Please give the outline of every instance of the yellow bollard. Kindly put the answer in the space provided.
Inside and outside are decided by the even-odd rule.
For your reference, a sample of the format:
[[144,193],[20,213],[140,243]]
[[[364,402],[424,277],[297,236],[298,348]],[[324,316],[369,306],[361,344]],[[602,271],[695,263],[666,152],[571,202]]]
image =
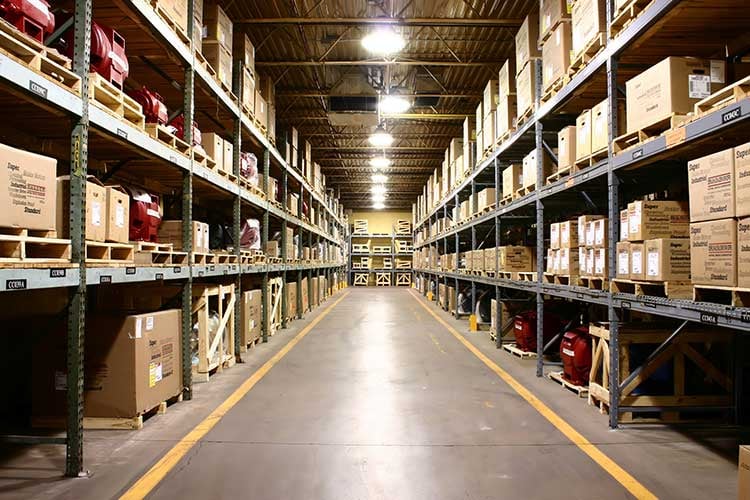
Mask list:
[[427,295],[427,299],[428,301],[432,301],[434,300],[433,298],[433,294],[432,292],[428,292]]
[[478,330],[477,318],[475,314],[471,314],[469,317],[469,330],[472,332],[477,332]]

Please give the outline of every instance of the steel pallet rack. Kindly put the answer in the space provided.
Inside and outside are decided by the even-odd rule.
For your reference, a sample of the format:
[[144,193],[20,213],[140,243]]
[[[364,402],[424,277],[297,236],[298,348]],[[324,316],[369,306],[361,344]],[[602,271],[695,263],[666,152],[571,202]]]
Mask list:
[[[242,67],[237,63],[233,81],[233,97],[226,93],[202,65],[197,63],[193,47],[183,42],[167,23],[145,2],[134,0],[113,0],[94,6],[92,0],[76,0],[73,21],[75,31],[74,40],[73,70],[81,79],[80,95],[50,82],[11,57],[0,53],[0,89],[21,98],[19,106],[37,107],[57,117],[71,118],[73,124],[70,135],[70,213],[71,265],[38,269],[0,268],[0,289],[5,292],[57,288],[69,290],[68,324],[67,425],[65,437],[10,435],[0,437],[2,441],[20,443],[49,443],[66,445],[65,475],[74,477],[87,474],[83,467],[83,374],[87,288],[96,285],[171,281],[182,284],[182,312],[183,366],[191,367],[190,342],[193,280],[215,277],[234,277],[237,291],[241,291],[243,275],[262,277],[263,341],[268,341],[269,276],[294,274],[299,284],[303,275],[340,279],[346,269],[344,239],[345,227],[333,201],[332,193],[319,194],[297,170],[290,167],[278,151],[242,110],[240,97]],[[240,263],[240,245],[234,245],[238,264],[188,264],[169,267],[87,267],[85,257],[85,217],[86,181],[92,148],[101,149],[102,143],[120,152],[134,152],[141,158],[153,161],[176,176],[182,201],[183,249],[191,252],[195,182],[199,182],[202,192],[210,192],[232,202],[232,241],[239,241],[242,210],[262,214],[262,246],[268,241],[271,222],[281,226],[282,264],[249,265]],[[124,23],[130,22],[177,60],[184,82],[182,89],[185,124],[193,121],[198,87],[229,116],[234,152],[232,162],[234,175],[239,178],[241,148],[244,141],[262,154],[263,189],[268,192],[272,166],[280,173],[282,190],[280,207],[185,156],[181,155],[137,128],[89,102],[89,65],[91,26],[96,8],[120,9]],[[327,250],[321,263],[287,262],[286,229],[288,225],[299,229],[299,260],[303,241],[312,247],[325,241]],[[299,191],[299,205],[296,213],[301,214],[303,201],[315,209],[324,223],[321,228],[287,210],[287,195],[293,187]],[[191,369],[183,371],[183,396],[190,400],[192,392]],[[239,328],[240,304],[235,304],[235,328]],[[193,18],[194,1],[188,0],[188,20]],[[186,142],[191,143],[191,127],[186,127]],[[188,38],[192,40],[193,23],[188,23]],[[286,318],[286,298],[284,294],[282,316]],[[297,313],[301,317],[301,293]]]
[[[354,257],[389,257],[394,260],[397,257],[407,257],[412,258],[412,252],[397,252],[396,240],[409,240],[413,241],[413,236],[393,233],[367,233],[353,234],[350,229],[347,239],[349,252],[347,269],[348,283],[353,286],[353,273],[359,273],[366,272],[370,274],[388,272],[391,278],[391,283],[395,283],[396,274],[403,273],[411,273],[413,269],[413,262],[411,268],[403,268],[399,269],[395,267],[389,268],[380,268],[354,269],[352,261]],[[369,253],[353,252],[352,247],[353,240],[359,238],[368,239],[379,238],[381,239],[390,238],[391,253],[373,253],[371,250]]]
[[[618,155],[613,149],[613,139],[619,136],[617,98],[623,93],[622,78],[638,74],[633,69],[671,55],[692,55],[708,57],[724,53],[724,46],[743,33],[742,21],[733,19],[731,15],[742,9],[742,1],[722,0],[715,10],[702,8],[699,2],[687,0],[656,0],[614,38],[611,24],[614,2],[607,0],[606,5],[607,45],[548,102],[541,104],[541,67],[536,68],[536,113],[485,159],[479,162],[466,178],[414,225],[415,251],[424,247],[437,254],[457,252],[503,245],[503,230],[509,226],[528,225],[527,243],[535,242],[538,273],[534,282],[503,279],[439,270],[415,263],[415,274],[435,285],[440,282],[458,287],[461,281],[470,284],[472,312],[476,305],[477,285],[493,287],[498,300],[534,300],[537,312],[537,376],[542,376],[545,364],[542,322],[546,297],[555,297],[606,308],[610,329],[609,425],[617,428],[620,412],[629,410],[619,407],[620,390],[629,380],[619,383],[618,326],[627,311],[636,311],[678,320],[726,327],[745,332],[750,331],[750,308],[734,307],[709,303],[644,296],[547,283],[543,282],[545,227],[549,222],[562,219],[574,207],[584,205],[607,215],[609,219],[608,278],[614,278],[616,266],[614,246],[619,236],[619,211],[624,189],[635,175],[650,175],[658,181],[659,169],[648,167],[659,161],[672,158],[687,159],[711,153],[750,140],[750,98],[703,115],[688,123],[682,140],[670,145],[664,135]],[[505,205],[500,204],[501,171],[534,148],[539,159],[545,151],[554,156],[550,146],[558,130],[572,121],[570,113],[589,91],[595,94],[597,85],[606,89],[598,98],[609,97],[608,149],[606,158],[551,184],[545,184],[542,162],[538,161],[536,190]],[[497,187],[496,209],[475,219],[419,241],[419,233],[442,217],[448,218],[451,209],[483,186]],[[697,33],[694,44],[669,42],[668,33],[660,37],[659,30],[666,26],[706,31],[719,24],[724,32],[709,42]],[[679,327],[654,353],[662,352],[681,332]],[[638,58],[636,51],[643,51],[647,56]],[[496,322],[501,320],[499,307]]]

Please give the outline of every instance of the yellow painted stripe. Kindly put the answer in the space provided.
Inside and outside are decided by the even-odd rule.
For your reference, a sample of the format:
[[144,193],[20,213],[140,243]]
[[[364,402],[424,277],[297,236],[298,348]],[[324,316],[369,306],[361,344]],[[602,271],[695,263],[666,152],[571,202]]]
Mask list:
[[433,311],[416,295],[410,292],[419,303],[458,340],[525,400],[564,435],[603,469],[631,493],[635,497],[639,499],[658,499],[655,495],[615,462],[594,445],[514,378],[490,359]]
[[153,466],[120,497],[121,500],[142,499],[152,491],[193,447],[198,442],[281,360],[298,343],[339,303],[349,294],[345,293],[342,297],[335,301],[302,330],[280,350],[254,373],[206,418],[198,424],[183,438],[174,446]]

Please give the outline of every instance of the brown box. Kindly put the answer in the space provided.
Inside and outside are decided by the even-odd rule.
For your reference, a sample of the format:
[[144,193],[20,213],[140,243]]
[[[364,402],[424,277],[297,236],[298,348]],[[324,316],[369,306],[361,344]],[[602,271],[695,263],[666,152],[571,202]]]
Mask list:
[[644,280],[649,281],[659,281],[686,280],[690,279],[690,240],[683,238],[658,238],[644,241],[644,246],[646,258],[646,263]]
[[558,133],[558,170],[574,166],[576,159],[576,126],[567,126]]
[[496,190],[493,188],[487,188],[477,193],[477,211],[479,212],[483,210],[491,205],[495,204],[496,200]]
[[522,116],[530,109],[534,108],[536,97],[535,71],[536,65],[534,64],[529,64],[524,67],[517,76],[516,84],[517,86],[517,116]]
[[541,0],[539,17],[540,23],[540,40],[545,38],[548,32],[558,24],[562,20],[569,20],[571,17],[572,5],[568,0]]
[[579,254],[577,248],[561,248],[558,253],[559,261],[559,274],[566,275],[575,276],[579,275]]
[[207,155],[213,159],[218,169],[223,168],[224,160],[224,139],[219,135],[215,133],[202,133],[202,141],[201,145],[205,151]]
[[555,274],[555,257],[557,254],[558,250],[553,249],[548,247],[546,254],[546,263],[545,272]]
[[286,253],[287,259],[297,258],[297,252],[295,252],[294,237],[294,232],[293,228],[286,228],[286,243],[287,249]]
[[498,271],[529,272],[533,271],[534,256],[533,255],[535,249],[531,247],[517,246],[503,246],[497,248],[499,265]]
[[203,42],[210,41],[215,41],[220,43],[230,54],[230,60],[233,41],[233,25],[231,20],[219,5],[214,3],[206,3],[204,7],[203,16],[203,22],[205,27],[204,38]]
[[463,142],[464,138],[452,138],[448,150],[448,156],[447,160],[449,164],[455,162],[462,154],[464,146]]
[[495,130],[497,138],[501,137],[509,131],[515,129],[517,110],[517,100],[515,95],[509,95],[505,97],[501,96],[496,110],[496,130]]
[[641,242],[636,243],[632,242],[629,242],[630,246],[630,279],[635,280],[642,280],[645,278],[646,260],[645,245]]
[[129,219],[130,197],[121,186],[105,186],[106,213],[105,236],[105,241],[125,243],[129,242]]
[[750,215],[750,143],[745,144],[734,148],[734,170],[735,174],[734,178],[735,192],[735,217],[742,217]]
[[585,246],[592,248],[594,247],[595,233],[595,221],[591,221],[586,223],[585,230]]
[[567,71],[570,64],[570,58],[572,39],[571,24],[567,21],[563,21],[554,29],[549,39],[545,41],[542,47],[542,68],[543,90],[546,91],[557,81],[567,75]]
[[[106,219],[107,215],[106,190],[93,176],[89,176],[86,185],[86,204],[85,225],[86,239],[92,241],[105,241],[106,233]],[[56,224],[57,236],[61,238],[70,238],[70,232],[69,221],[70,217],[69,204],[70,192],[69,184],[70,176],[62,176],[57,179],[57,192],[56,196],[57,208],[56,212],[57,220]]]
[[631,265],[630,260],[631,252],[630,243],[626,241],[616,243],[617,260],[616,277],[623,279],[630,279]]
[[[0,226],[51,231],[56,229],[58,203],[69,204],[69,196],[60,201],[56,183],[56,169],[57,163],[55,159],[0,144],[0,164],[5,165],[0,170]],[[61,238],[66,236],[58,234]]]
[[576,118],[576,160],[581,160],[586,158],[592,154],[592,137],[591,114],[591,110],[585,110]]
[[265,252],[267,256],[272,257],[279,257],[279,242],[276,240],[268,240],[265,247]]
[[750,288],[750,218],[744,218],[737,221],[737,287]]
[[674,114],[685,114],[693,111],[695,103],[721,88],[723,84],[713,83],[711,77],[711,64],[708,60],[685,57],[668,57],[639,75],[626,82],[627,124],[627,133],[641,130],[669,118]]
[[288,211],[293,215],[297,217],[298,213],[299,195],[292,193],[288,193],[287,206]]
[[[163,243],[171,243],[175,250],[183,250],[183,239],[182,234],[183,220],[163,220],[160,225],[158,232],[158,240]],[[192,221],[192,248],[194,252],[205,253],[209,251],[206,237],[208,225],[197,221]]]
[[596,248],[592,249],[594,262],[593,263],[593,277],[600,277],[604,278],[608,277],[608,248]]
[[629,214],[627,208],[620,211],[620,230],[619,241],[629,241]]
[[188,17],[187,0],[159,0],[158,5],[169,18],[173,22],[179,26],[186,35],[187,33],[188,29]]
[[482,142],[485,149],[492,149],[495,143],[496,136],[495,131],[495,112],[491,111],[484,119],[483,128],[482,132],[483,136]]
[[578,235],[578,220],[571,220],[559,223],[560,240],[560,248],[575,248],[579,246]]
[[498,80],[489,80],[485,87],[483,94],[483,118],[486,118],[490,113],[496,109],[499,97],[498,90]]
[[606,21],[605,17],[606,13],[604,0],[576,0],[573,5],[571,14],[573,34],[572,51],[574,57],[577,56],[593,42],[598,37],[600,33],[606,33]]
[[204,40],[202,44],[202,52],[206,60],[213,68],[216,72],[216,79],[230,89],[232,88],[232,55],[230,50],[226,49],[223,45],[216,41],[208,40]]
[[223,170],[229,173],[233,173],[233,162],[234,156],[233,154],[234,150],[233,143],[230,141],[224,141],[223,162]]
[[735,188],[734,149],[730,148],[726,150],[694,160],[687,162],[689,192],[690,222],[696,222],[735,217]]
[[525,65],[533,58],[539,58],[541,54],[538,48],[539,28],[539,17],[538,12],[531,12],[525,19],[515,37],[516,51],[516,70],[519,74],[523,70]]
[[[589,263],[588,254],[589,249],[585,247],[578,247],[579,261],[579,276],[590,276],[593,271],[593,260]],[[593,253],[592,254],[593,259]]]
[[750,496],[750,446],[742,445],[739,448],[738,477],[738,500],[747,500]]
[[587,236],[588,224],[596,220],[604,218],[603,216],[599,215],[582,215],[577,218],[578,228],[578,243],[580,246],[593,246],[593,228],[591,235],[591,244],[589,245],[587,242],[588,237]]
[[268,120],[268,106],[266,101],[256,88],[255,97],[255,118],[261,123],[267,126]]
[[510,196],[522,187],[523,175],[523,168],[521,164],[512,164],[503,170],[503,181],[502,190],[503,198]]
[[629,234],[629,241],[641,241],[658,238],[689,238],[689,216],[687,203],[678,201],[636,201],[628,204],[629,220],[628,224]]
[[[537,150],[535,149],[530,152],[523,160],[523,172],[522,187],[528,187],[537,184]],[[543,162],[542,166],[543,178],[539,180],[539,183],[543,185],[546,180],[547,176],[551,175],[553,171],[554,163],[548,152],[545,150],[543,154]]]
[[608,128],[609,124],[608,120],[609,114],[609,100],[608,97],[591,109],[591,152],[596,153],[607,149],[609,143]]
[[594,234],[593,246],[597,248],[608,247],[609,238],[608,235],[609,228],[608,225],[608,218],[602,218],[592,222]]
[[516,92],[516,80],[515,59],[509,58],[503,65],[499,71],[498,76],[498,91],[500,98]]
[[240,333],[242,341],[242,345],[245,346],[260,337],[262,324],[261,308],[262,304],[262,294],[261,290],[250,290],[242,293],[241,318],[241,326]]
[[245,70],[252,72],[255,72],[255,49],[252,43],[245,33],[238,32],[234,34],[234,44],[233,51],[236,59],[241,60]]
[[560,248],[560,223],[551,223],[550,226],[550,248],[555,250]]
[[490,248],[484,249],[484,270],[494,272],[498,269],[496,269],[497,248]]
[[750,240],[747,236],[750,220],[738,221],[734,219],[724,219],[690,224],[691,277],[694,284],[729,286],[738,286],[738,275],[743,267],[743,261],[747,261],[750,256],[750,252],[743,254],[741,250],[743,243],[747,246]]
[[242,89],[242,106],[250,113],[254,114],[255,104],[255,80],[252,72],[248,70],[243,70]]

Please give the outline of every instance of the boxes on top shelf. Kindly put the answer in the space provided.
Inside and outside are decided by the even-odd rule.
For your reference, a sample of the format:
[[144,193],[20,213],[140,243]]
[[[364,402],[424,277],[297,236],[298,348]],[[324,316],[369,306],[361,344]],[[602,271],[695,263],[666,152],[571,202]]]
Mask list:
[[237,60],[241,60],[245,70],[247,70],[254,74],[255,68],[255,49],[251,41],[245,33],[237,32],[234,35],[234,43],[233,50]]
[[203,54],[207,61],[213,68],[216,72],[216,76],[219,82],[223,83],[228,88],[232,88],[232,54],[222,45],[218,42],[210,40],[204,40],[202,49]]
[[498,91],[500,98],[509,94],[516,92],[516,72],[515,59],[509,57],[505,62],[499,71],[498,76]]
[[536,86],[535,82],[536,68],[536,64],[527,64],[520,72],[517,76],[516,84],[517,86],[517,108],[518,118],[527,114],[527,112],[533,109],[536,101]]
[[572,40],[572,35],[570,22],[564,21],[557,25],[553,30],[550,38],[545,41],[542,47],[542,63],[543,69],[542,77],[543,83],[542,87],[544,91],[548,90],[559,80],[567,75],[567,71],[570,64],[570,56]]
[[539,19],[538,12],[531,12],[524,20],[515,37],[516,51],[516,70],[519,74],[531,59],[539,58],[541,54],[538,47],[539,29]]
[[499,98],[498,87],[498,80],[489,80],[486,85],[483,94],[483,117],[486,118],[491,112],[495,110],[497,106],[497,102]]
[[573,4],[571,13],[572,25],[572,53],[574,58],[578,56],[598,38],[602,34],[606,33],[607,28],[606,23],[606,13],[604,0],[576,0]]
[[517,113],[517,101],[516,96],[513,94],[502,97],[501,96],[496,109],[496,138],[498,139],[504,136],[507,132],[511,131],[515,128]]
[[[56,212],[58,204],[56,182],[57,159],[44,156],[0,144],[0,162],[3,166],[0,172],[0,227],[9,227],[51,231],[56,229]],[[64,198],[66,206],[68,198]]]
[[188,8],[186,0],[159,0],[158,3],[159,8],[163,10],[176,25],[186,34],[188,30]]
[[[738,270],[738,247],[750,240],[746,235],[750,226],[746,221],[738,223],[734,218],[694,223],[690,224],[690,240],[691,276],[694,284],[729,286],[737,286]],[[746,252],[742,260],[746,259]]]
[[194,0],[193,25],[193,30],[192,39],[194,50],[201,52],[203,33],[203,11],[204,9],[203,0]]
[[563,20],[570,20],[572,9],[572,0],[541,0],[539,16],[540,25],[539,30],[540,41],[546,39],[548,33],[554,28]]
[[220,6],[213,2],[207,2],[204,7],[203,16],[204,29],[203,36],[204,41],[218,41],[231,55],[233,42],[233,24],[231,20]]
[[243,70],[242,81],[242,92],[241,99],[243,107],[251,114],[254,114],[255,106],[255,79],[252,71],[247,70]]

